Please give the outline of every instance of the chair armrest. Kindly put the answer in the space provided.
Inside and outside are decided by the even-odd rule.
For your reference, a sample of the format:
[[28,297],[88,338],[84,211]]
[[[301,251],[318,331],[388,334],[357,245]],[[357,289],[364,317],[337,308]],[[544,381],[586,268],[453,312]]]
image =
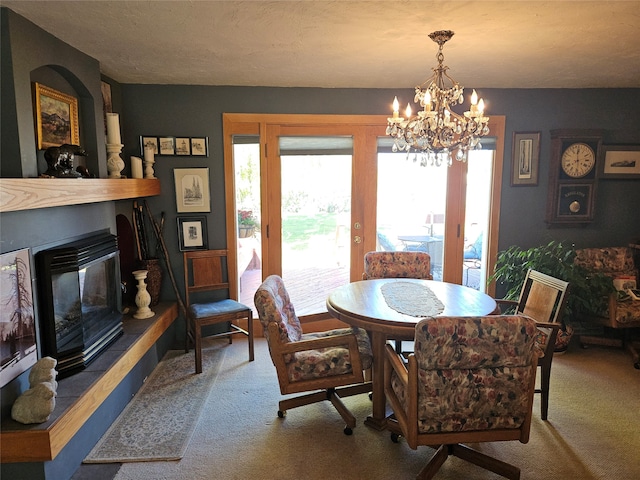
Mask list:
[[347,346],[351,352],[358,352],[356,335],[352,333],[344,333],[321,338],[307,339],[288,343],[280,344],[278,349],[280,353],[284,354],[326,348],[330,347]]
[[550,328],[555,330],[559,330],[562,326],[558,323],[544,322],[537,322],[536,320],[536,326],[539,328]]
[[515,300],[498,299],[494,299],[501,313],[503,313],[503,307],[516,307],[519,305],[519,301]]
[[385,362],[390,366],[389,373],[391,373],[391,369],[396,372],[401,382],[406,386],[408,385],[408,372],[405,364],[401,355],[395,352],[391,345],[387,344],[385,347]]

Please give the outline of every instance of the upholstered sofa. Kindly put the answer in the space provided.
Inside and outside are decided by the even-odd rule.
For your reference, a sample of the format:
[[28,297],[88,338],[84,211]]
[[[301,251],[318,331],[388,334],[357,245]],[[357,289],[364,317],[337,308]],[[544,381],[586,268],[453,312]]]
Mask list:
[[[623,346],[628,349],[632,356],[635,368],[640,368],[640,361],[638,353],[639,342],[634,342],[634,336],[640,335],[640,300],[635,300],[629,297],[621,298],[618,293],[614,292],[609,295],[603,312],[587,315],[586,320],[592,322],[597,322],[605,327],[604,336],[580,336],[580,341],[582,345],[592,344],[616,346]],[[634,260],[635,250],[629,247],[608,247],[604,248],[588,248],[576,250],[575,263],[594,273],[602,273],[614,279],[629,277],[635,279],[638,283],[638,266]]]

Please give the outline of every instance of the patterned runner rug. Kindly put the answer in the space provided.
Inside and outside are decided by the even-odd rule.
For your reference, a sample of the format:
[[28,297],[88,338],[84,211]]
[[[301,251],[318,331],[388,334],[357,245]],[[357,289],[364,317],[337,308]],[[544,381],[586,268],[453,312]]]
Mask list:
[[195,375],[193,351],[187,354],[182,351],[169,351],[148,378],[139,391],[85,459],[83,463],[113,463],[180,460],[185,452],[206,400],[219,372],[219,366],[224,359],[227,343],[219,343],[205,350],[203,343],[203,373]]

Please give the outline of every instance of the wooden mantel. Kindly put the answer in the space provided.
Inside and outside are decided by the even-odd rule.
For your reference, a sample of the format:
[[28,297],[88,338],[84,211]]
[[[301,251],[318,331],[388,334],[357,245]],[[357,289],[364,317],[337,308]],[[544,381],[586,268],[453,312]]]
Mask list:
[[156,179],[91,179],[81,178],[77,179],[61,178],[1,178],[0,183],[0,213],[63,206],[127,199],[160,195],[160,181]]

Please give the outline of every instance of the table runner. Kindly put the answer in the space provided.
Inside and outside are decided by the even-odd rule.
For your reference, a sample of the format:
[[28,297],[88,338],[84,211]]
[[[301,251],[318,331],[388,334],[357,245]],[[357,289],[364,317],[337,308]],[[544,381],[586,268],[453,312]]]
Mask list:
[[444,305],[428,286],[407,282],[398,281],[382,285],[381,290],[384,298],[389,307],[403,314],[419,317],[426,317],[438,315],[444,310]]

